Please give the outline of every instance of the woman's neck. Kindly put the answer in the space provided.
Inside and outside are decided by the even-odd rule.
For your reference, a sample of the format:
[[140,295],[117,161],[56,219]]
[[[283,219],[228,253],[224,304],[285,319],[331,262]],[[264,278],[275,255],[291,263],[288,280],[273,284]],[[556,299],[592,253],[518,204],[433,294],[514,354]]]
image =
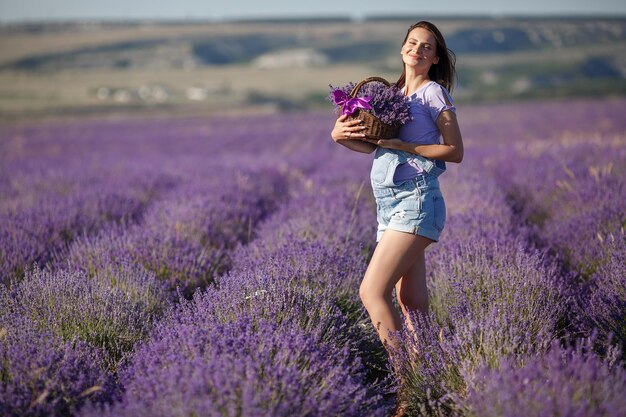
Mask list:
[[418,89],[425,84],[430,81],[428,73],[419,73],[410,70],[413,68],[406,68],[405,89],[405,95],[410,94]]

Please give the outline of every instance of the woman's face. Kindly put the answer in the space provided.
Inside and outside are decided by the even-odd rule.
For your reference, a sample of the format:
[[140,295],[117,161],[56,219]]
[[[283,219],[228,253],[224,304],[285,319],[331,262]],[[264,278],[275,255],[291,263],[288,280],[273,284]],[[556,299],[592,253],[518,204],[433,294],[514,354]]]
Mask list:
[[437,45],[434,35],[429,30],[419,27],[412,30],[409,34],[406,41],[401,50],[402,57],[403,61],[406,66],[428,69],[434,64],[439,63],[439,58],[436,53]]

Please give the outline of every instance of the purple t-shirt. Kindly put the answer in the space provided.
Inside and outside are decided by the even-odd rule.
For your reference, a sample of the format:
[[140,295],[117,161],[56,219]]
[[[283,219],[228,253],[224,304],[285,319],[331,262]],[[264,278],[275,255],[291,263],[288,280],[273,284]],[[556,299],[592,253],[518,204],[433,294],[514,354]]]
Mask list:
[[[399,133],[399,138],[404,141],[419,144],[439,144],[441,135],[436,123],[438,117],[442,111],[447,110],[456,111],[453,101],[448,91],[442,86],[434,81],[431,81],[421,87],[408,97],[412,119],[401,127]],[[421,169],[409,162],[398,166],[394,174],[394,183],[398,184],[414,177],[421,173]],[[401,90],[404,91],[406,87]]]

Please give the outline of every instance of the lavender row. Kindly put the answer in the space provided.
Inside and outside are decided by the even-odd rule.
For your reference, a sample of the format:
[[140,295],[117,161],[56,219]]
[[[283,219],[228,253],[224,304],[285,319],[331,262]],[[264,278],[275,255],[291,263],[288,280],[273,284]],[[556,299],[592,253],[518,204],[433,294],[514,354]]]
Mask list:
[[616,140],[602,136],[576,143],[551,141],[552,146],[548,147],[529,142],[523,154],[513,154],[505,172],[499,170],[502,185],[507,191],[514,206],[535,228],[536,237],[540,243],[551,248],[555,256],[559,257],[569,269],[584,276],[590,276],[610,252],[606,251],[603,240],[610,235],[619,236],[626,221],[626,180],[624,139]]
[[[193,185],[197,179],[217,179],[211,186],[216,188],[221,180],[227,180],[221,187],[229,187],[228,179],[240,171],[253,172],[269,165],[276,166],[284,175],[288,170],[296,170],[302,175],[316,166],[316,159],[301,157],[316,146],[312,140],[299,140],[313,129],[321,129],[319,124],[301,115],[289,132],[284,132],[284,121],[264,118],[262,132],[247,124],[238,122],[233,119],[123,122],[115,121],[86,121],[69,124],[46,124],[42,126],[20,126],[1,130],[0,175],[0,276],[5,284],[22,276],[25,269],[34,263],[43,267],[53,258],[64,258],[68,247],[76,237],[94,234],[113,223],[134,224],[157,195],[181,182],[190,181]],[[291,160],[298,160],[292,167]]]
[[624,266],[617,259],[623,256],[626,239],[624,227],[626,223],[626,157],[624,135],[596,134],[577,137],[554,138],[547,144],[542,141],[531,141],[520,147],[518,152],[512,152],[512,161],[504,173],[500,166],[500,181],[517,211],[532,227],[533,239],[541,246],[548,248],[552,256],[559,260],[567,274],[575,301],[571,310],[569,319],[582,333],[589,334],[595,329],[599,330],[601,338],[606,339],[612,333],[626,348],[626,329],[623,324],[626,317],[626,277]]
[[[402,351],[396,357],[396,367],[402,369],[398,379],[414,412],[426,415],[481,415],[480,401],[468,405],[466,394],[483,368],[494,374],[524,372],[522,367],[529,357],[541,362],[563,333],[575,329],[563,327],[565,314],[573,304],[571,284],[550,256],[532,245],[533,229],[527,227],[510,207],[508,197],[490,177],[495,162],[504,163],[514,153],[504,146],[493,146],[488,135],[478,145],[485,146],[480,150],[469,140],[470,157],[464,162],[462,175],[454,175],[454,167],[442,180],[449,208],[449,218],[445,237],[427,260],[433,269],[428,281],[433,296],[431,317],[415,317],[417,333],[407,331],[398,337],[403,337]],[[607,409],[617,416],[624,402],[612,387],[606,386],[591,396],[590,401],[602,405],[588,408],[590,415],[600,415]],[[567,380],[568,368],[554,369],[565,388],[563,399],[576,405],[579,388],[597,381],[592,377]],[[623,372],[607,366],[601,357],[588,367],[599,370],[610,369],[611,380],[623,382]],[[499,388],[503,399],[515,394],[501,384]],[[612,307],[612,313],[623,312],[623,304]],[[534,133],[532,129],[527,129],[527,135]]]
[[167,282],[173,297],[179,292],[189,298],[195,289],[209,285],[217,275],[229,269],[229,252],[239,244],[245,244],[255,236],[255,225],[272,211],[282,199],[287,198],[284,177],[271,169],[247,173],[233,170],[228,177],[208,180],[201,178],[190,178],[182,185],[171,191],[147,210],[141,223],[125,228],[110,228],[97,235],[78,240],[70,249],[69,255],[59,263],[67,262],[75,268],[80,268],[93,275],[120,261],[126,261],[142,265],[153,272],[160,280]]
[[12,280],[19,280],[24,274],[24,270],[35,264],[43,267],[55,257],[62,256],[67,253],[68,246],[78,237],[93,234],[113,224],[126,224],[136,222],[156,195],[171,187],[172,183],[168,176],[131,172],[122,176],[101,171],[96,173],[70,171],[59,173],[41,172],[36,174],[11,177],[11,189],[5,191],[0,208],[0,279],[6,286]]
[[[233,254],[233,269],[219,279],[217,285],[196,293],[192,301],[185,302],[158,324],[150,340],[142,345],[122,377],[126,391],[123,402],[106,410],[111,415],[228,415],[233,414],[267,416],[294,415],[381,415],[382,410],[366,381],[366,372],[356,352],[355,344],[363,330],[351,314],[364,318],[357,296],[358,283],[365,269],[365,257],[354,256],[363,246],[364,235],[370,241],[375,232],[373,224],[363,232],[354,232],[355,224],[364,224],[373,211],[371,201],[359,194],[359,186],[332,183],[323,179],[349,180],[347,176],[327,161],[317,173],[301,182],[294,179],[291,197],[280,209],[259,227],[259,237],[248,245],[239,247]],[[84,415],[96,415],[102,411],[92,407]]]
[[[567,344],[567,332],[577,333],[578,327],[572,326],[571,313],[583,315],[605,332],[623,330],[624,306],[623,263],[617,261],[623,251],[623,238],[609,234],[604,241],[603,261],[594,276],[593,292],[597,308],[590,308],[586,299],[584,313],[579,302],[590,293],[582,291],[549,252],[536,249],[537,228],[526,223],[526,217],[518,215],[519,206],[510,207],[511,196],[535,209],[532,203],[554,196],[554,186],[545,173],[555,166],[523,158],[531,150],[557,148],[554,153],[563,152],[562,140],[569,147],[578,146],[592,157],[599,153],[588,138],[565,133],[562,138],[542,138],[550,125],[538,126],[524,124],[538,115],[531,111],[516,119],[501,108],[488,108],[490,120],[503,120],[502,124],[491,122],[489,130],[468,131],[483,137],[469,137],[463,177],[446,174],[443,184],[450,210],[446,237],[436,249],[434,267],[429,286],[435,295],[430,317],[415,316],[416,334],[407,330],[400,336],[405,342],[395,364],[402,369],[400,380],[405,384],[405,394],[414,412],[426,415],[516,415],[519,410],[536,410],[537,415],[552,414],[552,395],[559,395],[559,411],[566,410],[566,415],[621,415],[626,404],[618,391],[626,381],[619,349],[609,343],[604,356],[597,356],[588,344],[584,353],[573,354],[571,348],[559,347],[559,337]],[[616,207],[604,198],[599,207],[593,207],[595,224],[620,225],[610,207]],[[495,133],[505,126],[509,134],[519,128],[524,130],[524,135],[513,135],[520,143],[497,144]],[[596,177],[610,171],[581,159],[579,167]],[[611,195],[615,190],[596,179],[596,195]],[[563,212],[576,213],[569,201],[555,198]],[[623,137],[607,131],[609,147],[623,142]],[[618,118],[601,121],[604,127],[622,129]],[[571,240],[567,243],[575,250],[584,251],[587,241]],[[602,159],[589,160],[610,162],[621,158],[619,151]],[[611,110],[607,103],[594,103],[593,111]],[[502,174],[497,183],[491,178],[494,168]],[[557,111],[557,106],[542,105],[544,112]],[[539,397],[546,400],[535,403],[537,390],[544,390]],[[556,230],[564,225],[557,221],[550,225]],[[517,179],[515,192],[508,186]],[[606,340],[592,347],[606,346]],[[545,384],[546,377],[555,384]],[[577,366],[584,370],[575,372]]]
[[558,336],[560,319],[564,316],[566,304],[561,291],[562,283],[555,265],[541,252],[527,246],[528,231],[513,215],[504,195],[487,176],[482,175],[481,160],[472,154],[464,163],[463,169],[451,168],[441,180],[448,207],[448,218],[444,235],[439,243],[427,252],[427,261],[430,270],[427,283],[431,295],[430,314],[426,317],[415,315],[413,325],[415,332],[406,329],[397,335],[402,341],[400,350],[392,356],[392,365],[399,370],[397,377],[401,396],[408,402],[413,412],[429,415],[448,415],[459,408],[461,400],[480,368],[498,369],[503,360],[518,360],[525,355],[541,355]]
[[[260,164],[248,155],[236,156],[232,164],[209,160],[201,167],[195,155],[181,155],[178,161],[184,168],[165,164],[163,171],[181,184],[165,193],[149,207],[137,224],[123,224],[105,229],[100,234],[78,238],[72,245],[69,258],[61,254],[54,265],[56,272],[33,271],[26,274],[25,280],[14,287],[4,309],[12,308],[13,316],[29,318],[39,333],[22,340],[16,345],[6,345],[18,350],[21,344],[31,344],[49,325],[59,350],[66,340],[86,341],[93,351],[92,359],[98,369],[115,370],[123,356],[132,352],[132,346],[144,337],[147,330],[169,302],[162,285],[164,277],[168,288],[181,283],[176,276],[176,272],[189,281],[183,283],[183,291],[189,296],[195,287],[207,284],[190,278],[189,269],[178,271],[171,265],[189,268],[189,258],[180,260],[181,252],[190,254],[192,260],[213,257],[222,262],[227,250],[254,238],[256,223],[287,197],[282,174],[267,170],[246,173],[234,168],[243,160],[254,168]],[[99,402],[112,400],[119,385],[104,390],[102,383],[82,390],[69,383],[69,393],[56,388],[43,397],[39,390],[26,388],[42,384],[37,372],[29,382],[13,379],[5,381],[5,387],[21,386],[25,391],[14,399],[15,412],[33,411],[29,404],[41,396],[39,407],[49,413],[58,412],[57,402],[64,410],[75,408],[88,398]],[[299,163],[294,170],[303,173],[315,169],[314,165]],[[2,362],[20,368],[20,358],[8,357]],[[137,264],[143,264],[157,272],[137,272]],[[200,266],[214,267],[210,261]],[[44,378],[44,384],[55,383]],[[147,290],[142,293],[134,285]]]
[[[133,350],[135,344],[144,339],[155,321],[179,293],[189,296],[196,287],[207,285],[218,268],[226,266],[224,258],[229,250],[252,238],[255,224],[272,209],[280,198],[282,177],[269,171],[255,177],[238,173],[210,187],[198,180],[191,186],[178,187],[148,209],[142,222],[129,228],[117,227],[108,229],[98,236],[77,240],[70,251],[70,257],[57,264],[56,272],[28,271],[24,279],[15,285],[3,310],[12,310],[15,315],[32,320],[41,331],[51,331],[60,342],[80,340],[99,352],[96,362],[110,375]],[[100,398],[113,398],[114,390],[99,392]],[[20,358],[6,358],[10,366],[19,366]],[[37,391],[27,391],[24,396],[37,396]],[[190,259],[201,259],[204,263],[192,264]],[[24,339],[20,343],[31,344],[32,340]]]
[[[173,284],[181,284],[183,293],[190,294],[195,287],[206,284],[218,267],[224,267],[226,250],[254,238],[254,225],[274,208],[285,192],[283,176],[270,170],[245,173],[215,160],[200,166],[197,160],[190,167],[184,166],[196,157],[182,157],[178,161],[182,166],[163,167],[157,174],[176,179],[135,223],[121,222],[117,226],[105,228],[97,235],[82,235],[73,242],[68,258],[63,251],[54,250],[55,263],[51,265],[57,272],[27,271],[22,282],[16,282],[2,307],[0,314],[7,322],[2,327],[5,336],[2,363],[6,365],[2,387],[12,393],[3,399],[3,406],[15,413],[63,414],[75,409],[88,399],[96,402],[109,401],[114,398],[119,387],[112,373],[137,342],[145,337],[149,328],[176,295],[172,290]],[[68,372],[81,373],[84,361],[88,360],[97,376],[87,388],[81,380],[61,382],[53,376],[63,361],[55,352],[66,352],[70,359],[77,355],[81,359],[71,359]],[[19,370],[28,366],[29,357],[15,355],[30,345],[32,356],[47,357],[51,362],[33,372],[25,373]],[[29,331],[18,337],[12,333],[19,328],[14,321],[23,319],[30,321]],[[189,266],[184,263],[190,259],[200,259],[203,263],[195,270],[205,281],[189,273]],[[136,243],[139,253],[133,252],[134,246],[113,244],[109,241],[90,251],[108,238],[117,241]],[[73,197],[82,185],[70,183],[76,179],[62,172],[72,186],[67,193]],[[76,354],[70,349],[74,346],[89,348],[89,359],[79,350]],[[90,194],[97,196],[104,191],[96,181]],[[138,170],[150,173],[150,164],[142,160]],[[16,207],[28,199],[15,192]],[[52,164],[43,170],[49,173],[61,168]],[[53,179],[49,183],[61,188],[65,185]],[[157,274],[143,270],[142,264],[152,268]],[[85,174],[98,175],[85,166]],[[123,183],[115,188],[127,193]],[[33,191],[33,197],[41,201],[41,195]],[[180,260],[184,248],[188,258]],[[150,188],[140,190],[151,194]],[[44,247],[50,248],[49,242],[44,242]],[[133,167],[122,164],[121,169]]]
[[113,380],[98,366],[97,355],[86,343],[76,340],[64,342],[49,332],[41,331],[36,324],[21,316],[9,317],[2,315],[0,319],[0,413],[4,416],[34,416],[71,415],[87,401],[106,401],[116,395]]
[[134,343],[146,337],[153,321],[167,305],[161,285],[151,273],[132,265],[123,265],[103,276],[89,277],[80,272],[70,271],[49,272],[37,269],[27,272],[24,279],[9,289],[0,287],[2,306],[0,313],[0,349],[1,379],[0,390],[3,394],[0,407],[5,415],[66,415],[74,412],[87,401],[96,402],[110,401],[119,396],[119,388],[112,373],[123,356],[131,350]]

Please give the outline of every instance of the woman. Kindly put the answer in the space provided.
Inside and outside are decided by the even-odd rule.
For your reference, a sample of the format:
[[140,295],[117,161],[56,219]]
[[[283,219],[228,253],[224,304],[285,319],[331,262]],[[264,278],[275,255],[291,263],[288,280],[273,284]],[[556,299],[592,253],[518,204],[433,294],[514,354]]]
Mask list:
[[[455,55],[447,49],[444,38],[438,29],[430,22],[420,21],[409,28],[402,45],[401,52],[404,69],[397,83],[411,103],[412,120],[401,127],[399,138],[380,140],[366,138],[360,120],[347,121],[345,114],[338,118],[331,134],[334,141],[352,150],[367,153],[376,152],[371,173],[372,188],[377,202],[378,242],[360,287],[360,296],[385,348],[395,347],[395,341],[389,337],[389,332],[399,330],[403,322],[392,302],[393,288],[410,329],[409,312],[417,310],[424,313],[428,312],[428,299],[424,250],[432,243],[438,241],[445,222],[445,206],[437,178],[445,169],[444,161],[460,163],[463,157],[463,143],[450,93],[455,75]],[[400,408],[397,415],[403,415]]]

